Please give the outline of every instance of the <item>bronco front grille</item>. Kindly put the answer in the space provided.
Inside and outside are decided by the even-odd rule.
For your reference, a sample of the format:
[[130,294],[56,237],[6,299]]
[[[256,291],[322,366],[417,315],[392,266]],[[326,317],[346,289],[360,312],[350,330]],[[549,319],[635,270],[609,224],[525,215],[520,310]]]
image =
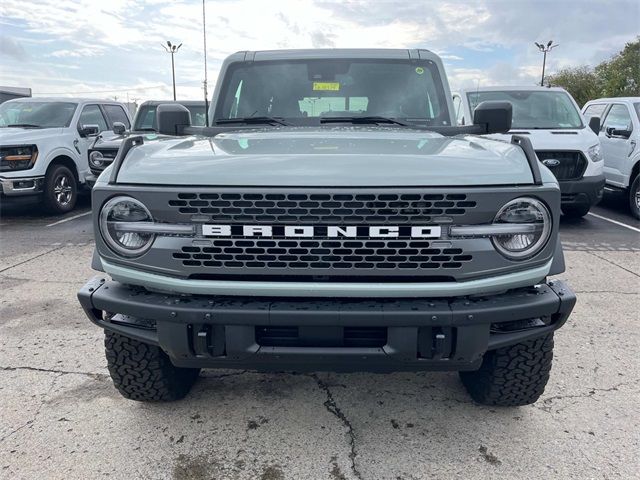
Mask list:
[[273,193],[179,193],[168,201],[170,209],[177,210],[180,214],[205,216],[216,222],[241,223],[285,223],[301,225],[318,224],[352,225],[357,224],[379,225],[390,224],[424,224],[439,216],[457,217],[465,215],[469,209],[476,207],[476,201],[468,200],[466,194],[403,194],[383,193],[341,194]]
[[314,240],[264,239],[233,239],[214,239],[210,247],[185,246],[178,252],[173,253],[173,258],[181,261],[184,267],[212,267],[260,269],[299,269],[377,270],[460,269],[464,263],[472,260],[472,255],[465,254],[461,248],[435,248],[427,241],[392,239],[360,240],[348,239]]
[[535,151],[540,161],[544,163],[544,160],[553,159],[557,160],[559,164],[554,166],[552,165],[547,165],[558,180],[569,180],[580,179],[583,175],[587,167],[587,161],[581,152],[565,151]]

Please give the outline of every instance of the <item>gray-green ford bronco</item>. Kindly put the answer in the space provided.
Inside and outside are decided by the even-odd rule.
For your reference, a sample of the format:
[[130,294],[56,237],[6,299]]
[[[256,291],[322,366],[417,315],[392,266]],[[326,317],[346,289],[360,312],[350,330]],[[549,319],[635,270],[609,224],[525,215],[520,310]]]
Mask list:
[[132,135],[125,140],[114,162],[99,178],[93,190],[95,241],[94,269],[102,272],[80,290],[79,299],[90,320],[105,330],[107,363],[115,386],[127,398],[145,401],[175,400],[186,395],[203,367],[252,369],[262,371],[394,371],[457,370],[470,395],[477,403],[513,406],[534,403],[544,390],[551,369],[554,332],[565,323],[575,303],[575,295],[564,282],[546,279],[565,270],[559,235],[560,193],[556,178],[538,161],[528,139],[516,136],[509,141],[490,140],[481,134],[509,131],[512,106],[506,102],[485,102],[476,108],[473,125],[455,126],[451,96],[441,59],[427,50],[294,50],[234,53],[224,62],[212,101],[209,126],[193,127],[188,110],[176,104],[158,106],[158,139],[151,141]]

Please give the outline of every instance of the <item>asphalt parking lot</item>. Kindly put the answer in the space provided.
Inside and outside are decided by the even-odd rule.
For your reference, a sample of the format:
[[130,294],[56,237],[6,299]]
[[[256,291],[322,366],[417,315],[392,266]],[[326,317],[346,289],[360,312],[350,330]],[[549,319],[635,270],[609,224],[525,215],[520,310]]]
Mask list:
[[85,478],[262,479],[338,479],[509,478],[637,478],[640,467],[640,361],[640,223],[627,214],[620,200],[608,199],[583,220],[561,223],[568,269],[564,276],[578,293],[578,304],[568,324],[556,334],[556,352],[552,376],[545,395],[533,406],[509,409],[482,407],[473,404],[454,373],[388,374],[260,374],[248,372],[206,371],[186,400],[171,404],[141,404],[122,399],[112,386],[105,365],[101,331],[88,322],[77,303],[76,291],[92,274],[89,264],[93,246],[88,200],[65,218],[46,217],[27,209],[2,209],[0,230],[0,478]]

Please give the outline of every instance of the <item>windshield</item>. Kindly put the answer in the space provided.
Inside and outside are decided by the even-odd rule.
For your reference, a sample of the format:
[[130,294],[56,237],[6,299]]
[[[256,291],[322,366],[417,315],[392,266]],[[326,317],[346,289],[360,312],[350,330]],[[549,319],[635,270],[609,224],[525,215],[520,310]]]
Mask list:
[[[134,130],[143,131],[141,130],[155,131],[157,130],[156,117],[156,112],[158,105],[142,105],[138,111],[135,119]],[[205,126],[205,108],[204,101],[202,105],[183,105],[190,111],[191,115],[192,125],[197,126]]]
[[633,104],[635,109],[636,115],[639,121],[640,121],[640,103],[635,103]]
[[48,128],[69,127],[73,117],[77,104],[69,102],[48,102],[26,101],[11,101],[0,104],[0,126],[5,127],[14,125],[35,128]]
[[323,59],[319,60],[238,63],[231,66],[215,113],[216,120],[252,117],[280,117],[292,124],[301,123],[302,119],[312,117],[367,117],[376,116],[423,122],[429,125],[448,126],[450,122],[446,99],[437,66],[431,61]]
[[480,102],[497,100],[510,102],[513,107],[512,128],[537,129],[573,129],[582,128],[583,124],[579,113],[568,94],[557,91],[524,91],[491,91],[471,92],[467,93],[470,108],[472,112]]

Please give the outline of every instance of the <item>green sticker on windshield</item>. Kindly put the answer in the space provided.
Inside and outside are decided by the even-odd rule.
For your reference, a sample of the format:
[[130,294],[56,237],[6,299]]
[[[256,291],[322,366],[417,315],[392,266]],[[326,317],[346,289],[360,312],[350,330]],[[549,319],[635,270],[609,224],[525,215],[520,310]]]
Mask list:
[[416,67],[415,71],[418,75],[422,75],[424,72],[424,68],[420,67]]

